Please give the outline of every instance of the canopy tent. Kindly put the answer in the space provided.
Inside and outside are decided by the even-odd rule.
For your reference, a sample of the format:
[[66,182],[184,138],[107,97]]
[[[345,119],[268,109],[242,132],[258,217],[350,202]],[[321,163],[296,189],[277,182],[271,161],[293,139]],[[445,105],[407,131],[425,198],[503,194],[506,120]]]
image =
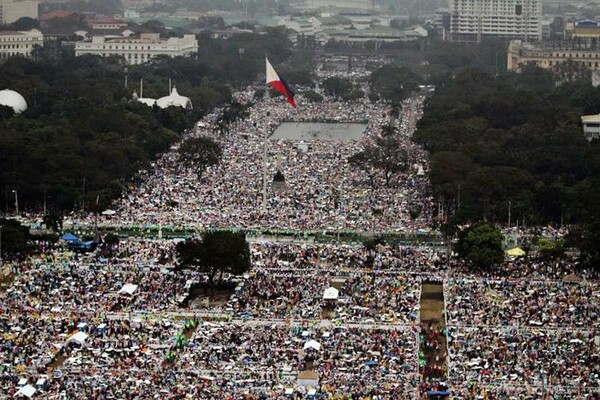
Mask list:
[[125,284],[119,291],[118,293],[120,294],[124,294],[131,295],[137,290],[138,286],[139,285],[131,284]]
[[317,387],[318,385],[318,374],[312,371],[303,371],[298,374],[297,385],[297,386],[302,387],[310,386],[311,387]]
[[318,351],[320,350],[321,346],[317,341],[313,340],[309,340],[309,341],[305,343],[303,349],[306,350],[309,348],[312,348]]
[[574,274],[568,274],[570,275],[566,275],[563,279],[564,282],[567,282],[578,283],[582,281],[582,278]]
[[324,292],[323,299],[330,299],[328,300],[338,299],[339,295],[339,292],[336,288],[332,287],[328,287]]
[[81,345],[82,344],[83,344],[88,337],[89,335],[84,332],[79,331],[71,336],[68,340],[68,342],[75,342]]
[[80,241],[78,237],[70,233],[66,233],[60,238],[63,240],[70,242],[78,242]]
[[445,397],[446,397],[450,395],[450,391],[448,390],[444,391],[431,390],[427,391],[428,396]]
[[17,398],[19,396],[25,396],[31,399],[36,391],[35,387],[29,384],[26,385],[20,388],[16,394]]
[[520,248],[519,247],[515,247],[506,251],[506,255],[512,257],[521,257],[526,255],[526,252]]

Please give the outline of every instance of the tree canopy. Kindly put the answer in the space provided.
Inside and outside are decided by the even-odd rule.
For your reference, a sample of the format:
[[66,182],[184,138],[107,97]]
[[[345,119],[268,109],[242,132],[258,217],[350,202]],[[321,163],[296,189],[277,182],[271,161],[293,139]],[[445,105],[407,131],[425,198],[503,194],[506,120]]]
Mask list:
[[492,221],[507,221],[509,206],[513,221],[525,219],[529,224],[555,222],[571,223],[587,221],[600,201],[600,154],[595,143],[588,143],[582,132],[579,119],[583,112],[600,113],[600,89],[591,87],[588,82],[572,82],[555,87],[550,72],[529,68],[521,74],[510,74],[498,77],[479,69],[466,69],[445,85],[437,90],[427,103],[414,139],[432,153],[430,175],[435,197],[444,200],[449,208],[455,211],[459,221],[475,221],[484,217]]
[[18,221],[14,219],[0,219],[0,227],[1,251],[0,258],[3,258],[7,256],[14,256],[25,253],[29,250],[29,242],[30,238],[29,229]]
[[407,170],[409,166],[408,154],[404,145],[400,137],[393,126],[386,126],[382,127],[382,136],[376,136],[372,144],[368,144],[360,151],[351,156],[348,160],[349,163],[365,171],[373,182],[374,174],[378,172],[383,173],[386,185],[390,186],[394,175]]
[[[99,208],[104,207],[121,193],[158,154],[167,150],[183,131],[192,127],[208,110],[230,103],[232,90],[255,80],[264,70],[264,54],[268,53],[273,62],[281,62],[291,55],[289,41],[283,29],[268,29],[263,33],[245,33],[226,40],[212,38],[209,33],[199,36],[200,57],[162,57],[145,64],[125,66],[120,58],[89,56],[73,57],[65,55],[56,61],[42,57],[36,62],[21,58],[11,58],[0,66],[0,86],[17,91],[24,96],[29,106],[27,111],[15,117],[7,107],[0,107],[0,197],[9,197],[12,190],[18,190],[21,209],[40,211],[45,198],[49,209],[68,210],[86,205],[89,211],[99,198]],[[169,77],[180,92],[192,100],[195,109],[190,112],[178,107],[153,108],[131,100],[135,89],[140,96],[138,82],[143,78],[143,97],[157,98],[168,95]],[[233,123],[246,115],[243,109],[229,107]],[[129,84],[125,88],[126,72]]]
[[492,225],[485,222],[478,222],[459,232],[458,237],[458,242],[456,247],[458,255],[463,259],[475,266],[481,268],[489,268],[501,263],[504,259],[504,255],[502,243],[503,237],[500,231]]
[[177,259],[179,264],[179,268],[186,269],[194,269],[203,273],[207,276],[209,286],[213,285],[215,277],[219,276],[220,280],[225,272],[234,275],[240,275],[248,271],[251,267],[251,263],[249,246],[243,233],[235,233],[227,231],[215,231],[204,233],[202,240],[194,239],[189,239],[183,242],[178,243],[176,247]]
[[371,96],[376,99],[380,99],[395,103],[399,103],[414,90],[415,90],[420,82],[420,78],[408,68],[395,64],[386,64],[373,71],[369,79],[369,84],[371,92]]
[[186,140],[182,143],[179,150],[180,160],[195,170],[199,180],[204,172],[209,167],[219,163],[222,155],[222,150],[220,145],[212,139],[208,137],[199,137]]

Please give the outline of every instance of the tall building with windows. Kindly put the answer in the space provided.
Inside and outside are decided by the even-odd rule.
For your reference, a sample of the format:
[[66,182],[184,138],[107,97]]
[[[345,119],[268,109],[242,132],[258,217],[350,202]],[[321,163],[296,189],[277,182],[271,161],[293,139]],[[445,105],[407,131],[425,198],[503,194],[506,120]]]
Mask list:
[[462,42],[474,42],[478,43],[487,38],[499,38],[520,39],[527,42],[541,40],[542,31],[541,26],[541,17],[542,13],[541,0],[450,0],[450,34],[448,38],[453,41]]
[[75,46],[75,55],[80,56],[86,54],[92,54],[99,55],[103,57],[114,56],[120,56],[124,58],[128,64],[135,65],[145,63],[155,57],[163,55],[172,57],[183,56],[188,56],[196,54],[198,50],[198,44],[195,35],[184,35],[183,38],[176,38],[160,39],[159,34],[151,33],[142,33],[140,38],[95,36],[89,41],[77,42]]

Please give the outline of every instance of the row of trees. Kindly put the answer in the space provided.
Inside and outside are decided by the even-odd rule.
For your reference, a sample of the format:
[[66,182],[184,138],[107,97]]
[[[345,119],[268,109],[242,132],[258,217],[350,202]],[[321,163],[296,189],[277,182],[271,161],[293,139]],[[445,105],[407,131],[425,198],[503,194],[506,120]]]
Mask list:
[[444,202],[449,210],[453,210],[457,221],[474,221],[483,218],[493,221],[508,221],[509,207],[513,222],[525,219],[528,223],[567,222],[585,222],[598,213],[600,176],[600,154],[595,143],[588,143],[582,133],[578,118],[583,112],[600,111],[600,91],[583,82],[565,84],[555,88],[549,72],[530,68],[520,75],[494,76],[477,68],[461,72],[445,86],[439,89],[426,105],[424,116],[414,139],[432,153],[431,166],[431,179],[435,196]]
[[[55,62],[44,60],[35,62],[23,59],[10,59],[0,67],[0,86],[18,91],[28,102],[29,110],[15,117],[9,108],[0,108],[0,209],[11,213],[15,211],[12,199],[13,190],[17,191],[21,210],[41,209],[44,203],[60,212],[82,206],[102,208],[115,198],[157,154],[166,150],[188,128],[210,109],[227,104],[223,116],[223,130],[246,115],[244,106],[230,102],[232,90],[256,79],[264,71],[264,54],[268,53],[273,61],[278,63],[290,56],[288,39],[283,30],[273,29],[261,34],[242,34],[228,40],[218,40],[209,36],[200,38],[200,58],[159,58],[143,65],[125,67],[120,59],[91,56],[65,57]],[[143,78],[143,97],[159,98],[168,94],[168,82],[171,78],[179,92],[192,100],[194,110],[189,112],[175,106],[165,109],[151,108],[131,100],[133,91],[139,91],[138,83]]]

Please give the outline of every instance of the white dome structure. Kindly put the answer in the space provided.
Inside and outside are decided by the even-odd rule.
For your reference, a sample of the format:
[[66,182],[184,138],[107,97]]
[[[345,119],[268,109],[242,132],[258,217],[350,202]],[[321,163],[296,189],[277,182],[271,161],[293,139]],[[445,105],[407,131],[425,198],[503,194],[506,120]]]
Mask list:
[[157,102],[155,99],[149,98],[138,98],[137,101],[142,103],[150,107],[153,107],[156,103]]
[[181,107],[185,109],[192,110],[192,104],[191,100],[187,97],[179,95],[175,87],[173,87],[171,94],[167,96],[160,98],[156,101],[157,105],[162,108],[167,108],[171,106]]
[[23,96],[17,92],[9,89],[5,89],[0,91],[0,105],[6,106],[12,108],[16,114],[20,113],[24,111],[28,108],[27,103]]

